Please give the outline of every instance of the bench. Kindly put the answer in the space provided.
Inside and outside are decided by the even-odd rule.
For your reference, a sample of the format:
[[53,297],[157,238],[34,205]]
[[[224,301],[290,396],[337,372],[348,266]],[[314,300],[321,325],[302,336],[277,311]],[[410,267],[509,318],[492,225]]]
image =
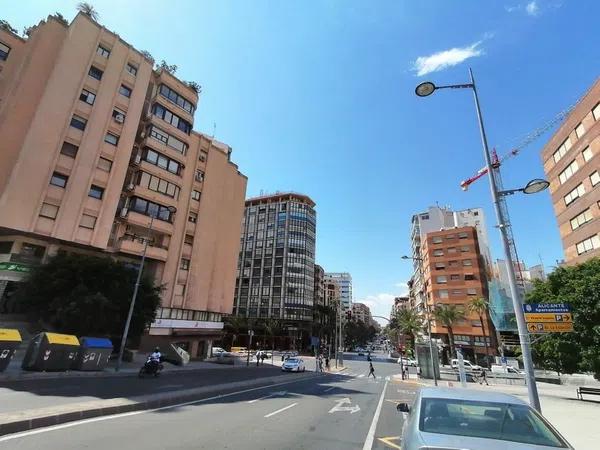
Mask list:
[[579,387],[577,390],[577,395],[578,399],[583,400],[583,394],[592,395],[600,395],[600,388],[583,387]]

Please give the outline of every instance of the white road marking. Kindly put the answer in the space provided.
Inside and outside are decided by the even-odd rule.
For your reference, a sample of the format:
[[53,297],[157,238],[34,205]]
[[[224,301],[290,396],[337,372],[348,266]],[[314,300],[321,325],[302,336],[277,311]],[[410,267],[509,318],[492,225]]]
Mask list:
[[329,414],[336,412],[343,411],[348,411],[352,414],[361,410],[358,404],[354,406],[348,407],[350,406],[341,406],[344,404],[351,404],[351,402],[350,398],[344,398],[337,400],[337,404],[333,406],[329,412]]
[[336,386],[332,386],[334,387],[331,387],[323,391],[324,392],[328,392],[336,388]]
[[365,374],[361,374],[357,377],[360,378],[366,377],[365,376]]
[[383,402],[388,383],[387,379],[383,388],[381,394],[374,416],[363,447],[363,450],[372,450],[374,439],[375,432],[382,407]]
[[264,418],[268,418],[277,414],[293,407],[297,405],[298,403],[296,402],[294,403],[289,405],[285,407],[268,414],[264,416]]
[[128,412],[80,420],[52,426],[22,432],[3,436],[0,436],[0,442],[10,441],[11,440],[52,431],[59,430],[85,424],[109,420],[154,412],[182,407],[206,402],[264,389],[300,382],[305,380],[293,380],[290,381],[252,388],[230,393],[217,395],[212,397],[184,402],[177,404],[151,409]]
[[288,391],[279,391],[268,395],[255,399],[248,401],[247,403],[251,404],[261,400],[275,396],[282,396],[288,393],[286,392]]

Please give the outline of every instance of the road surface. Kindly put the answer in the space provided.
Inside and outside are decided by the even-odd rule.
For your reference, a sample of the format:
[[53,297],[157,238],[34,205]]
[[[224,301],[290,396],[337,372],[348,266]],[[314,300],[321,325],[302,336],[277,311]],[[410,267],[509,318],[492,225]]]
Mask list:
[[0,437],[0,449],[98,449],[216,449],[381,449],[398,448],[403,416],[396,411],[396,402],[404,400],[411,400],[419,385],[395,382],[391,376],[399,373],[399,365],[391,363],[373,362],[377,379],[368,378],[368,363],[364,361],[346,361],[347,371],[343,374],[329,374],[306,380],[294,380],[295,374],[289,374],[289,382],[274,386],[250,389],[218,395],[190,404],[92,419]]

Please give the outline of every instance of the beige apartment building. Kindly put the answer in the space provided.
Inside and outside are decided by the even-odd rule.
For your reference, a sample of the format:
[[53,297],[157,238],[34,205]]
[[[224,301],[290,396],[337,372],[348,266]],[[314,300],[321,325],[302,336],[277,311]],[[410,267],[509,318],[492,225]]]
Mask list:
[[352,303],[351,312],[352,310],[352,319],[363,323],[368,326],[373,324],[373,320],[371,312],[369,307],[362,303]]
[[544,147],[541,153],[545,172],[550,183],[550,191],[567,264],[578,264],[591,258],[600,256],[600,77],[574,109],[558,130]]
[[101,25],[80,12],[70,24],[51,16],[33,28],[27,40],[0,29],[0,232],[0,313],[19,309],[11,301],[12,292],[32,264],[42,263],[60,251],[110,255],[137,265],[148,238],[146,269],[165,288],[157,317],[143,340],[143,347],[162,342],[178,342],[195,357],[206,356],[212,341],[221,335],[223,315],[232,311],[239,237],[247,179],[230,160],[231,148],[192,130],[199,96],[195,88],[164,70],[153,70],[153,61]]
[[[455,305],[464,312],[464,318],[454,324],[453,329],[455,348],[461,348],[465,356],[473,362],[485,357],[486,351],[490,355],[496,355],[496,346],[495,330],[489,317],[483,317],[483,324],[477,314],[469,313],[468,305],[471,300],[479,297],[488,298],[487,282],[484,257],[479,249],[478,233],[475,227],[466,226],[427,233],[422,242],[422,270],[426,296],[427,310],[432,311],[440,305]],[[432,337],[448,344],[448,329],[434,319],[431,328]],[[486,350],[486,340],[489,346]]]

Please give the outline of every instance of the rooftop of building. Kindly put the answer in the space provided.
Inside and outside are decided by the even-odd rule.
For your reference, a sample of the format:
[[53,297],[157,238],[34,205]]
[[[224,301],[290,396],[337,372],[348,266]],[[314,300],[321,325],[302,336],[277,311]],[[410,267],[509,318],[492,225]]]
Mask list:
[[286,191],[284,192],[277,192],[270,194],[262,195],[246,199],[246,206],[252,206],[261,204],[265,204],[293,200],[297,200],[310,206],[315,208],[316,204],[308,195],[296,192],[290,191]]

